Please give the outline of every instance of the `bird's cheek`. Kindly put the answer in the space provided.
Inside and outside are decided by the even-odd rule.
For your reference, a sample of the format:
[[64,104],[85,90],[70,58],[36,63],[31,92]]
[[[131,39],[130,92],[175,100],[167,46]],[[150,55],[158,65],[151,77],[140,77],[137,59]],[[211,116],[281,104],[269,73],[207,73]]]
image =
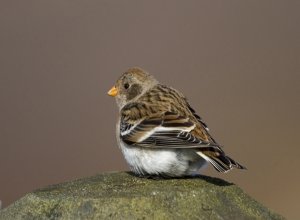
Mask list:
[[137,84],[133,84],[128,91],[126,95],[127,96],[127,100],[131,100],[138,96],[140,93],[141,95],[142,89],[142,87],[141,86]]
[[119,107],[124,106],[126,104],[127,100],[126,96],[123,94],[119,94],[115,97],[116,99],[116,101]]

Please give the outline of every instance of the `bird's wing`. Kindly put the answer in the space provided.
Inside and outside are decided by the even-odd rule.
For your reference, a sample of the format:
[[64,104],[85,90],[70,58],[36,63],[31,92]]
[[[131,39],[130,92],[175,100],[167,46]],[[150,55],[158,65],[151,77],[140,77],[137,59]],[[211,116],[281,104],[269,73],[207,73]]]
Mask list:
[[186,104],[188,108],[197,120],[205,129],[205,130],[209,131],[209,129],[207,125],[203,120],[196,112],[191,106],[187,100],[185,98]]
[[120,134],[120,138],[127,144],[136,146],[152,148],[217,148],[217,150],[222,152],[219,146],[215,143],[204,140],[200,137],[196,137],[192,132],[196,126],[188,117],[181,116],[175,113],[170,112],[166,112],[161,115],[157,116],[149,117],[145,119],[141,120],[134,124],[130,122],[124,118],[121,119]]
[[235,167],[242,169],[246,169],[244,167],[227,156],[217,143],[201,139],[201,136],[197,136],[193,134],[194,129],[196,129],[196,125],[189,118],[170,112],[165,112],[163,115],[150,117],[134,122],[125,118],[121,118],[120,133],[120,138],[127,144],[133,147],[135,146],[147,148],[165,148],[193,148],[197,154],[212,164],[217,171],[222,172],[226,172]]

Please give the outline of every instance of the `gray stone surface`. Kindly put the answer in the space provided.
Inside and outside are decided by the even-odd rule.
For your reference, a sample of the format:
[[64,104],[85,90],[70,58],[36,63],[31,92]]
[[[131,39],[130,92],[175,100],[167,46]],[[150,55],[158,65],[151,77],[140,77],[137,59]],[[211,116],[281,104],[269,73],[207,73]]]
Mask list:
[[246,194],[237,186],[217,178],[202,176],[193,178],[179,179],[153,179],[139,178],[125,172],[115,172],[102,174],[95,176],[51,186],[33,192],[28,194],[8,207],[0,211],[0,219],[92,219],[206,219],[277,219],[284,219],[280,215],[276,214],[253,199]]

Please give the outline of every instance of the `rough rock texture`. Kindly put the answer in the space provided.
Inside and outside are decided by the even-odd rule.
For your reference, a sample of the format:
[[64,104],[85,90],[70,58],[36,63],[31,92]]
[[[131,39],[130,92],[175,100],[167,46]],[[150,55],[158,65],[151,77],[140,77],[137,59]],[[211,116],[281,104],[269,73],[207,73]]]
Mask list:
[[220,179],[203,176],[185,179],[158,179],[160,180],[139,178],[125,172],[115,173],[108,173],[60,184],[47,187],[28,194],[10,206],[0,211],[0,219],[114,219],[226,219],[284,219],[279,215],[274,213],[248,196],[239,188],[235,185],[224,181]]

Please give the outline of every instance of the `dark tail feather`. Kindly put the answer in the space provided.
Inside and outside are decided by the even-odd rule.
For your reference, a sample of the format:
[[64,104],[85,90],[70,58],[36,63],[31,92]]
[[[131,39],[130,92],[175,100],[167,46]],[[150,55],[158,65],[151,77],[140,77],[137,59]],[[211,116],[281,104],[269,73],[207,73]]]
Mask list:
[[231,157],[226,156],[230,161],[233,167],[237,168],[238,169],[243,169],[247,170],[247,168],[246,167],[242,165],[230,158]]
[[214,168],[219,172],[225,173],[232,169],[234,167],[240,169],[245,169],[247,168],[243,166],[238,163],[229,157],[224,154],[224,152],[208,151],[199,151],[198,154],[213,165]]

